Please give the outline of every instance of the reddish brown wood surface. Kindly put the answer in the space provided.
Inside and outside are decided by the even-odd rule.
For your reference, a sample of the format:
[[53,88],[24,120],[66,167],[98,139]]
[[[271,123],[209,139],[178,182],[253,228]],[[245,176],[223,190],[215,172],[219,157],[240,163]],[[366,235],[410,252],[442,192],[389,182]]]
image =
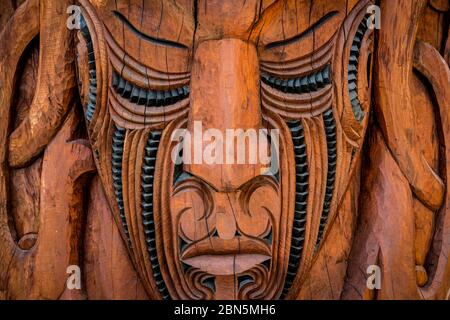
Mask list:
[[[450,3],[446,0],[380,0],[380,28],[370,28],[373,0],[232,0],[117,1],[107,0],[0,0],[0,299],[449,299],[450,290],[450,151]],[[258,150],[272,161],[252,160],[252,136],[230,135],[236,149],[221,144],[231,130],[260,133]],[[76,266],[80,271],[80,288],[70,287],[68,268]],[[373,289],[370,268],[379,267],[380,287]],[[195,133],[199,127],[210,135],[199,141]],[[69,5],[77,5],[79,15],[71,16]],[[191,148],[174,138],[181,134]],[[196,156],[211,156],[212,162]],[[73,17],[79,26],[70,27]],[[278,140],[269,133],[279,132]],[[240,159],[239,148],[246,150]]]

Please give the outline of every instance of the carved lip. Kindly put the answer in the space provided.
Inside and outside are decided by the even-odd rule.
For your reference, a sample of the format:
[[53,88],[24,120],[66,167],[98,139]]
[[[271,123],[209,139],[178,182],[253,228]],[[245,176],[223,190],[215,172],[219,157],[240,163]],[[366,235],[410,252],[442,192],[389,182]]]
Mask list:
[[240,254],[234,255],[231,254],[227,255],[204,255],[182,260],[183,262],[191,266],[199,269],[209,274],[218,275],[232,275],[242,273],[263,262],[272,258],[270,256],[258,254]]
[[269,247],[264,241],[260,240],[238,237],[228,240],[221,239],[216,237],[204,239],[196,243],[190,245],[181,255],[181,260],[185,263],[191,266],[199,269],[210,274],[219,275],[229,275],[241,273],[261,263],[271,259],[271,251]]

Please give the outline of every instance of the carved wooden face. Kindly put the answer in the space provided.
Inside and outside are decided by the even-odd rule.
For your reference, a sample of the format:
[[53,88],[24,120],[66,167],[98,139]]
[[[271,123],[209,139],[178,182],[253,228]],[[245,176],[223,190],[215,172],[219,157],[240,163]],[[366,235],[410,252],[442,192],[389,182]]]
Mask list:
[[[367,27],[369,1],[287,1],[232,1],[212,0],[142,1],[80,0],[83,17],[78,39],[78,73],[89,132],[99,171],[112,208],[128,245],[131,257],[149,295],[156,299],[271,299],[295,297],[336,213],[360,152],[370,111],[370,99],[372,31]],[[181,162],[173,162],[180,144],[172,139],[179,128],[193,133],[198,122],[204,131],[211,130],[226,137],[226,130],[279,131],[279,142],[270,146],[273,163]],[[204,153],[211,144],[201,140],[198,147]],[[279,170],[271,172],[276,158]],[[251,143],[245,140],[244,146],[249,147]]]

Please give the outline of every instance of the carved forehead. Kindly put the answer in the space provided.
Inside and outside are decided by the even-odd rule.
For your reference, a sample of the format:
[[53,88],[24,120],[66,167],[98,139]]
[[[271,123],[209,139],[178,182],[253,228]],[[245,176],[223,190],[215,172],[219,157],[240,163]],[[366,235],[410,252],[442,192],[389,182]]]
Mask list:
[[238,0],[234,1],[208,0],[199,0],[197,7],[197,38],[201,40],[234,37],[253,40],[257,39],[269,42],[291,37],[302,32],[331,12],[337,12],[342,20],[358,1],[340,0],[258,0]]
[[245,38],[249,38],[248,35],[258,22],[264,10],[263,5],[269,6],[266,0],[264,4],[259,0],[242,0],[230,1],[214,0],[210,1],[206,0],[199,0],[197,3],[197,39],[202,40],[223,38],[228,37]]
[[122,24],[114,16],[112,12],[117,11],[124,15],[127,19],[143,33],[159,36],[166,39],[180,42],[188,46],[192,44],[195,31],[197,40],[215,39],[233,37],[271,42],[300,33],[319,20],[329,12],[337,11],[343,18],[354,6],[359,0],[225,0],[107,0],[91,0],[92,4],[96,7],[106,25],[114,31],[122,28]]

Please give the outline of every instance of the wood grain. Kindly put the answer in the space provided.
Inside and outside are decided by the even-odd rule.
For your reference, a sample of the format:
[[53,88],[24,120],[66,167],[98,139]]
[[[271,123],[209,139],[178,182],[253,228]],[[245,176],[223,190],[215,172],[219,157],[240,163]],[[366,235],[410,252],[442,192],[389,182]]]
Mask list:
[[[0,0],[0,233],[0,299],[122,300],[169,299],[221,300],[244,299],[445,299],[450,286],[450,202],[449,195],[450,69],[449,2],[445,0],[313,0],[179,0],[175,1],[107,0],[32,0],[16,1]],[[262,148],[272,161],[248,162],[253,141],[244,138],[238,147],[247,149],[243,164],[236,153],[226,149],[224,161],[196,161],[196,152],[212,155],[212,142],[219,143],[229,130],[261,132]],[[175,134],[187,141],[199,125],[212,136],[181,149]],[[72,4],[80,6],[79,29],[67,28],[67,7]],[[81,289],[67,287],[68,266],[79,266]],[[370,266],[380,267],[381,288],[370,289],[367,285]],[[372,13],[368,8],[375,3],[381,6],[381,30],[369,28]],[[272,143],[271,129],[279,132],[279,144]]]

